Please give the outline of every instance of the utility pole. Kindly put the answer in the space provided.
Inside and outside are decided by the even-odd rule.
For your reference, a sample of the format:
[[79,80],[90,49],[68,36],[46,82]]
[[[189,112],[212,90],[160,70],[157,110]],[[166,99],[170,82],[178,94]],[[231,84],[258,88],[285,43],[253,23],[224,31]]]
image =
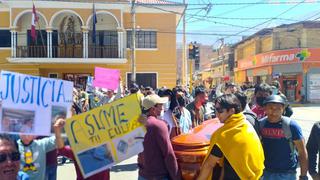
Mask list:
[[225,56],[224,55],[224,38],[222,38],[220,39],[221,43],[220,49],[222,56],[222,73],[223,79],[225,75],[224,60]]
[[[186,56],[186,33],[185,35],[186,29],[186,25],[185,12],[184,10],[183,19],[183,42],[182,59],[183,63],[182,63],[184,66],[184,71],[181,71],[185,73],[182,73],[182,76],[186,76],[182,79],[185,79],[185,85],[187,88],[188,80],[188,58]],[[183,0],[183,4],[187,3],[186,2],[186,0]],[[191,87],[191,84],[190,85]]]
[[132,34],[131,41],[131,74],[131,82],[134,83],[136,82],[136,54],[135,50],[136,42],[136,17],[135,4],[135,0],[131,0],[131,15],[132,27],[132,31],[131,36]]

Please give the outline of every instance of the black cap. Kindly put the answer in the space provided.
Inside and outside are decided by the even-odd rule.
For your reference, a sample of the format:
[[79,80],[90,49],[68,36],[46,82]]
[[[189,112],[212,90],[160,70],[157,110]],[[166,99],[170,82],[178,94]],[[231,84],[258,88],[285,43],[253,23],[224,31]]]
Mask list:
[[200,85],[201,86],[197,86],[195,89],[195,96],[199,96],[198,95],[206,93],[206,90],[204,86]]
[[281,96],[277,95],[273,95],[269,96],[265,99],[263,104],[265,105],[269,103],[276,103],[280,104],[285,105],[285,101]]

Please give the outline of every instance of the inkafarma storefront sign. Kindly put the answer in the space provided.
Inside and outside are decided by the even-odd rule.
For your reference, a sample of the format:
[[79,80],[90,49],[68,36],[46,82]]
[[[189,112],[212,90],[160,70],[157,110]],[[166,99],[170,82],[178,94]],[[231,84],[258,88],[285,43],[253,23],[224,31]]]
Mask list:
[[301,62],[318,61],[320,60],[320,48],[296,48],[294,49],[274,51],[273,51],[266,53],[259,54],[246,59],[238,60],[238,69],[249,69],[254,67],[258,67],[270,65],[282,64],[301,63]]

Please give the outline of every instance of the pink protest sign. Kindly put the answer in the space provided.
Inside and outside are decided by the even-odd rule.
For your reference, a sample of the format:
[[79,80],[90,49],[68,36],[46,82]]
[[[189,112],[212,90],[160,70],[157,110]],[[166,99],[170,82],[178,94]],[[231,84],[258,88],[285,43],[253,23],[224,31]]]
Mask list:
[[95,73],[93,82],[93,86],[96,87],[104,88],[114,90],[118,89],[120,76],[120,71],[115,69],[109,69],[105,68],[95,67]]

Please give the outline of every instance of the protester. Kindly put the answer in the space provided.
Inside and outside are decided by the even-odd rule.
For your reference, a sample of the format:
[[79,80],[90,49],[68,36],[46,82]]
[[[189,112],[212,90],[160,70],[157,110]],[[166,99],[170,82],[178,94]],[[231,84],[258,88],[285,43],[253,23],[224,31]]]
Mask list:
[[133,85],[132,83],[130,90],[129,89],[131,95],[132,94],[137,94],[139,102],[142,103],[142,101],[144,97],[144,96],[141,92],[138,85],[134,83]]
[[178,105],[173,111],[174,119],[175,117],[178,121],[179,126],[181,133],[186,134],[184,133],[189,133],[192,128],[192,124],[190,112],[185,108],[187,99],[186,96],[185,92],[181,89],[177,88],[178,89],[174,89],[174,96]]
[[308,179],[307,176],[308,165],[307,154],[301,128],[295,121],[287,117],[282,116],[284,109],[285,104],[284,99],[277,95],[271,95],[265,99],[264,104],[264,108],[267,116],[260,120],[259,127],[260,125],[260,131],[261,139],[263,146],[265,154],[265,161],[264,180],[284,180],[282,179],[295,180],[296,178],[296,170],[299,162],[301,171],[299,179],[302,180]]
[[171,102],[173,97],[173,93],[172,90],[163,88],[162,88],[160,89],[159,89],[157,93],[158,95],[158,96],[162,97],[166,97],[168,98],[168,102],[164,104],[164,113],[169,110]]
[[225,94],[232,94],[238,91],[237,86],[233,83],[227,83],[225,87],[224,95]]
[[275,95],[279,95],[283,98],[286,103],[283,115],[289,117],[291,117],[293,113],[293,111],[289,103],[288,102],[287,98],[280,90],[280,85],[279,81],[273,81],[271,84],[271,85],[273,88],[273,94]]
[[201,124],[205,120],[211,119],[212,117],[213,111],[214,110],[209,107],[206,107],[206,103],[208,102],[208,95],[204,87],[203,86],[199,86],[195,88],[195,100],[186,106],[186,107],[189,111],[191,115],[192,125],[192,127],[195,127]]
[[256,85],[254,92],[255,102],[255,103],[252,107],[252,111],[257,114],[258,119],[260,119],[266,116],[266,114],[263,107],[264,100],[269,96],[272,95],[272,87],[267,84],[263,83]]
[[[45,171],[46,176],[45,180],[56,180],[57,178],[57,164],[58,166],[57,157],[57,150],[55,147],[55,149],[46,153],[46,173]],[[48,137],[49,136],[40,136],[36,138],[39,139],[40,139]],[[56,119],[60,118],[58,117],[59,118],[54,118]],[[54,126],[55,122],[53,125]]]
[[[320,158],[320,153],[319,155],[320,147],[320,122],[316,122],[313,126],[308,140],[306,148],[307,148],[309,164],[309,174],[312,176],[313,180],[320,180],[320,174],[319,172],[320,168],[320,164],[319,160],[317,160],[317,156],[318,154],[318,159]],[[317,170],[318,168],[318,172]],[[318,161],[318,164],[317,162]]]
[[[168,100],[164,105],[164,111],[161,112],[159,119],[165,121],[168,126],[170,137],[171,138],[179,134],[181,134],[175,130],[178,126],[178,122],[173,117],[173,113],[172,115],[173,110],[177,105],[176,99],[173,95],[173,94],[172,90],[168,89],[161,89],[158,91],[158,95],[161,97],[167,97],[168,99]],[[163,114],[161,113],[164,112]]]
[[20,154],[18,150],[18,146],[17,143],[8,136],[3,134],[0,134],[0,179],[3,180],[29,180],[29,176],[25,173],[21,171],[19,171],[20,165]]
[[155,93],[152,87],[148,86],[144,88],[144,96],[150,95]]
[[[37,140],[36,141],[36,136],[30,135],[20,135],[20,140],[18,140],[18,143],[19,151],[21,155],[21,170],[28,174],[30,177],[30,179],[45,179],[46,161],[46,153],[55,149],[56,148],[55,143],[56,137],[54,136]],[[54,128],[55,132],[58,129],[62,127],[56,125],[57,122],[59,124],[59,120],[55,123]]]
[[[200,171],[198,180],[212,179],[212,175],[219,176],[220,179],[236,179],[257,180],[262,176],[264,167],[264,158],[263,149],[258,136],[252,126],[245,120],[245,116],[241,112],[241,104],[235,95],[231,94],[226,94],[217,98],[215,102],[215,107],[217,111],[217,116],[224,125],[216,131],[213,134],[210,141],[210,147]],[[220,175],[217,170],[216,173],[212,174],[213,170],[222,165],[222,171]]]
[[162,120],[156,119],[160,115],[163,110],[163,104],[167,102],[168,98],[164,97],[162,98],[155,94],[152,94],[145,97],[142,103],[143,109],[143,113],[147,115],[147,120],[145,125],[147,130],[145,135],[143,145],[144,151],[138,155],[139,176],[139,180],[146,180],[155,179],[164,180],[168,179],[181,180],[181,174],[179,170],[176,158],[170,141],[169,136],[168,130],[166,124]]
[[58,164],[57,159],[57,149],[55,149],[51,151],[46,154],[46,180],[56,180],[57,178],[57,168]]
[[114,91],[110,89],[106,89],[102,88],[101,90],[102,90],[104,96],[102,97],[101,101],[101,105],[107,104],[108,103],[112,103],[110,102],[114,101],[115,98]]
[[259,133],[259,122],[257,118],[257,115],[250,109],[248,104],[247,101],[247,97],[244,93],[240,92],[237,92],[233,94],[238,98],[239,102],[240,100],[241,107],[241,111],[245,116],[247,121],[249,121],[252,126],[253,126],[257,133]]
[[171,100],[170,106],[168,111],[165,112],[164,117],[165,121],[168,122],[169,126],[170,138],[172,138],[183,133],[187,133],[191,130],[192,126],[191,117],[190,112],[185,108],[186,104],[186,98],[185,94],[183,90],[179,88],[174,88],[172,97],[170,98]]

